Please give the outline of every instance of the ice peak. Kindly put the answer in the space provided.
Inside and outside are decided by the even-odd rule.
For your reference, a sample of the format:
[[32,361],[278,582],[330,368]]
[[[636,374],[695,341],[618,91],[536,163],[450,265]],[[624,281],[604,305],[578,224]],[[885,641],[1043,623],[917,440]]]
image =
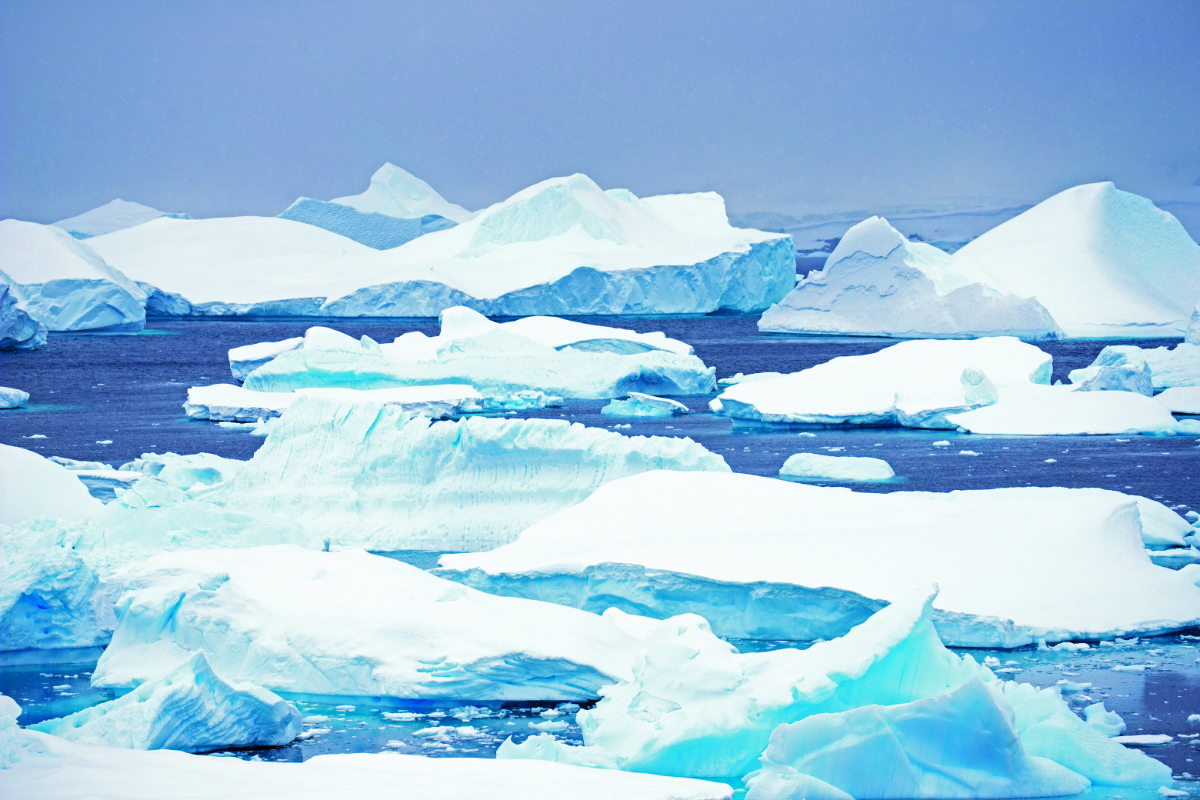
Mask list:
[[372,175],[368,189],[357,195],[335,198],[332,202],[352,207],[364,213],[378,213],[401,218],[418,218],[428,215],[437,215],[459,222],[470,216],[470,212],[462,207],[447,201],[426,182],[390,162],[386,162]]
[[832,264],[856,252],[861,252],[876,258],[882,258],[909,241],[884,218],[879,216],[872,216],[850,227],[826,262]]

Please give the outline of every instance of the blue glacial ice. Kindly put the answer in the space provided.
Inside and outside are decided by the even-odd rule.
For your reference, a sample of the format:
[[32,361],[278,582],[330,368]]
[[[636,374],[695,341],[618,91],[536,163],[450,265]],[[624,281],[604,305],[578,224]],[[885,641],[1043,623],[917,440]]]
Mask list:
[[[1055,691],[999,681],[989,669],[945,649],[931,622],[935,591],[917,590],[898,599],[841,637],[800,650],[742,654],[710,633],[703,619],[690,615],[665,621],[650,633],[632,678],[607,689],[598,705],[577,714],[585,746],[568,746],[543,735],[501,745],[497,758],[534,758],[635,771],[694,777],[746,777],[751,787],[762,782],[758,797],[806,797],[766,791],[789,783],[823,790],[811,796],[840,797],[856,788],[867,797],[981,797],[1050,796],[1079,793],[1091,784],[1165,786],[1172,778],[1167,766],[1106,738],[1077,717]],[[900,774],[889,774],[881,765],[898,765]],[[942,778],[935,773],[938,764],[947,766]]]
[[2,220],[0,226],[0,284],[7,285],[25,312],[49,331],[140,331],[145,325],[145,292],[119,270],[114,268],[88,246],[56,227],[14,220]]
[[192,419],[238,422],[256,422],[279,417],[298,397],[311,396],[333,398],[345,402],[363,402],[391,405],[413,413],[437,419],[444,419],[471,411],[540,408],[561,404],[561,398],[555,398],[533,389],[487,399],[471,386],[463,384],[440,384],[377,389],[327,388],[301,389],[289,392],[273,392],[255,391],[231,384],[214,384],[206,386],[190,387],[183,408],[186,415]]
[[377,212],[363,212],[344,204],[301,197],[278,216],[283,218],[319,227],[378,250],[384,250],[400,246],[427,233],[451,227],[456,223],[436,214],[429,214],[414,218],[401,218]]
[[786,459],[779,472],[780,477],[803,479],[866,482],[886,481],[895,477],[894,469],[884,460],[870,457],[834,456],[812,453],[796,453]]
[[251,683],[230,684],[214,672],[203,652],[197,652],[169,673],[144,682],[122,697],[71,714],[32,725],[31,729],[80,743],[145,750],[167,749],[200,752],[236,747],[278,746],[292,741],[301,731],[301,717],[296,707],[269,691]]
[[17,388],[7,387],[0,386],[0,410],[20,408],[26,405],[30,397],[29,393]]
[[834,638],[921,583],[941,585],[933,619],[944,641],[958,646],[1017,647],[1044,640],[1095,639],[1183,630],[1200,621],[1200,591],[1186,576],[1152,563],[1145,548],[1178,546],[1188,527],[1185,519],[1155,501],[1100,489],[1022,488],[948,492],[855,492],[843,487],[820,487],[743,474],[659,471],[633,476],[604,485],[586,500],[524,530],[514,542],[487,552],[441,556],[439,574],[494,593],[540,599],[598,611],[611,607],[659,618],[691,611],[703,615],[718,634],[735,638],[809,640]]
[[[310,328],[301,345],[281,351],[247,374],[243,385],[250,391],[279,393],[318,387],[375,389],[444,384],[468,384],[487,397],[501,397],[533,389],[558,397],[603,398],[624,396],[630,391],[669,395],[706,394],[715,387],[715,369],[706,366],[685,344],[663,337],[542,317],[498,324],[467,308],[458,307],[442,312],[442,332],[434,338],[412,331],[387,344],[360,341],[328,329]],[[235,372],[244,371],[240,354],[231,357]],[[577,325],[587,331],[560,331],[561,326]]]
[[682,403],[668,398],[657,397],[638,392],[630,392],[627,398],[621,399],[615,399],[601,409],[601,414],[606,416],[625,417],[671,417],[689,413],[688,407]]
[[32,318],[23,306],[13,286],[0,277],[0,350],[16,350],[39,349],[45,346],[47,334],[45,325],[39,321]]
[[1047,310],[1035,298],[1008,293],[989,283],[987,278],[956,262],[952,256],[927,243],[909,241],[885,220],[876,216],[859,223],[847,231],[820,271],[810,273],[783,300],[766,310],[759,321],[759,330],[823,334],[871,335],[904,338],[963,338],[979,336],[1009,335],[1031,340],[1062,338],[1062,332]]
[[204,652],[215,671],[230,681],[249,681],[273,690],[315,695],[529,701],[594,699],[602,686],[629,676],[641,643],[640,628],[652,623],[615,612],[605,617],[558,605],[485,594],[395,560],[355,550],[329,552],[280,546],[161,554],[130,565],[115,577],[123,591],[117,603],[118,627],[93,674],[93,686],[130,687],[165,674],[198,651]]
[[729,470],[723,459],[687,438],[632,437],[563,420],[472,418],[435,422],[387,405],[302,396],[273,424],[265,443],[232,479],[208,492],[203,498],[226,509],[294,521],[313,538],[372,549],[477,550],[510,541],[524,528],[582,500],[607,481],[649,470]]

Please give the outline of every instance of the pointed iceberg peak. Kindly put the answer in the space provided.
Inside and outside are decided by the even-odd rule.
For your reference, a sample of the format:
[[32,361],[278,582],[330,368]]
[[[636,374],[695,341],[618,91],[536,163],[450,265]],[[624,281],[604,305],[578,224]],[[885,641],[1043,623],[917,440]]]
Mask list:
[[875,258],[884,258],[898,247],[907,243],[908,239],[881,216],[872,216],[851,227],[842,238],[837,246],[827,259],[827,265],[831,265],[856,252],[861,252]]
[[348,206],[365,213],[377,213],[400,218],[419,218],[430,215],[441,216],[459,223],[472,215],[467,209],[446,200],[426,182],[388,161],[375,172],[366,191],[357,195],[335,198],[332,202]]

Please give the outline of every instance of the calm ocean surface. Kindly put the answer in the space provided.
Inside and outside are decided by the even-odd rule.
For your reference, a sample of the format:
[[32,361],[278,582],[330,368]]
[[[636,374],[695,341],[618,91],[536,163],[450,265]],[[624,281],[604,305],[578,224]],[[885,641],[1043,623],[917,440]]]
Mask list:
[[[32,395],[27,408],[0,412],[0,442],[55,456],[120,465],[147,452],[208,453],[248,459],[262,442],[244,432],[186,419],[181,408],[189,386],[231,381],[226,356],[231,347],[299,335],[315,321],[308,319],[241,321],[157,320],[137,335],[53,335],[45,351],[0,354],[0,385],[22,388]],[[626,434],[688,436],[723,456],[735,471],[774,477],[788,455],[801,451],[874,456],[890,462],[900,480],[861,488],[868,491],[981,489],[1025,485],[1110,488],[1155,498],[1182,513],[1200,507],[1200,447],[1195,437],[1012,437],[882,428],[842,430],[739,424],[707,413],[707,396],[681,398],[695,413],[670,419],[615,419],[598,414],[605,401],[575,401],[528,416],[561,417],[599,427],[630,424]],[[1103,700],[1126,717],[1130,733],[1171,733],[1175,741],[1149,751],[1186,779],[1200,771],[1200,755],[1186,717],[1200,711],[1200,651],[1197,638],[1179,634],[1072,654],[1031,650],[996,654],[1013,672],[1008,676],[1048,686],[1063,678],[1094,683],[1088,702]],[[296,761],[323,752],[390,750],[448,756],[489,757],[504,738],[549,730],[565,740],[578,739],[572,708],[398,704],[384,702],[302,703],[311,736],[288,747],[240,756]],[[720,378],[740,372],[795,371],[840,356],[875,352],[894,340],[808,337],[757,333],[754,317],[663,317],[659,318],[590,318],[586,321],[645,331],[658,330],[689,343]],[[24,724],[76,710],[109,698],[87,685],[92,664],[0,668],[0,690],[17,698],[25,709]],[[436,334],[437,324],[426,320],[341,320],[322,322],[356,337],[366,334],[382,343],[412,329]],[[1055,380],[1089,363],[1107,342],[1071,341],[1038,345],[1054,356]],[[1111,669],[1128,664],[1151,664],[1143,672]],[[1131,343],[1157,347],[1174,341],[1156,340]]]

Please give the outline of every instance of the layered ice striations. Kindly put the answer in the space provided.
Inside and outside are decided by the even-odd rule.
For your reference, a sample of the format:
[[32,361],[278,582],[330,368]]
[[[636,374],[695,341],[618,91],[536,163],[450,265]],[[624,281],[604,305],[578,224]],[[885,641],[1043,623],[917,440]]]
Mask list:
[[203,652],[197,652],[167,674],[144,682],[122,697],[72,714],[33,725],[31,729],[80,743],[144,750],[166,749],[199,752],[236,747],[266,747],[283,745],[295,739],[301,730],[301,717],[296,707],[269,691],[250,683],[229,684],[214,672]]
[[[1013,647],[1037,642],[1161,633],[1183,629],[1200,622],[1200,590],[1177,572],[1152,564],[1144,547],[1178,541],[1185,520],[1151,501],[1100,489],[1028,488],[949,492],[854,492],[844,488],[819,487],[748,475],[659,471],[607,483],[581,503],[526,529],[514,542],[489,552],[441,556],[441,574],[494,593],[536,598],[597,611],[612,606],[657,618],[691,611],[705,616],[719,635],[739,638],[806,640],[834,638],[919,584],[937,582],[942,588],[932,613],[942,639],[956,646]],[[1081,566],[1067,575],[1057,565],[1070,562]],[[729,547],[729,530],[739,531],[736,547]]]
[[205,496],[228,510],[273,515],[300,523],[313,538],[329,538],[333,543],[374,549],[478,550],[510,541],[525,527],[581,500],[607,481],[648,470],[729,470],[723,459],[689,439],[633,437],[559,420],[472,417],[456,421],[433,422],[388,405],[303,396],[276,422],[263,446],[235,477]]

